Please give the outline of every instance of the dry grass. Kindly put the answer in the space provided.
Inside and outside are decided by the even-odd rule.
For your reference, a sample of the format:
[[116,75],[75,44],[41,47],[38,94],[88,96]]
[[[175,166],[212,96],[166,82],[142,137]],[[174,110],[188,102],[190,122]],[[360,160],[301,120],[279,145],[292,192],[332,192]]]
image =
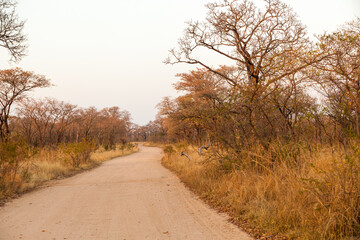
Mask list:
[[[350,239],[350,237],[359,238],[360,228],[360,150],[356,148],[346,150],[338,148],[322,147],[311,149],[299,147],[295,158],[293,153],[294,149],[289,152],[289,146],[275,146],[267,152],[260,151],[244,154],[243,159],[237,161],[225,161],[209,153],[202,157],[199,156],[196,148],[183,146],[177,147],[176,146],[164,148],[165,155],[163,159],[163,165],[176,172],[186,184],[204,199],[216,207],[229,212],[238,223],[245,220],[251,224],[245,227],[256,236],[261,236],[250,226],[258,226],[268,233],[262,237],[271,239],[275,238],[273,233],[282,233],[292,239]],[[270,166],[266,165],[275,154],[278,160]],[[179,153],[185,150],[189,154],[191,161]]]
[[166,145],[164,143],[150,142],[144,142],[143,145],[149,147],[163,147]]
[[103,162],[120,156],[124,156],[138,151],[138,146],[135,144],[123,149],[117,148],[114,150],[107,151],[102,147],[91,153],[90,160],[81,164],[79,167],[75,168],[71,163],[71,161],[68,156],[58,149],[45,149],[41,150],[23,164],[19,170],[20,174],[17,176],[16,183],[12,188],[7,191],[5,195],[0,193],[0,200],[15,196],[24,192],[26,192],[42,184],[47,181],[71,176],[78,173],[95,167],[99,165]]

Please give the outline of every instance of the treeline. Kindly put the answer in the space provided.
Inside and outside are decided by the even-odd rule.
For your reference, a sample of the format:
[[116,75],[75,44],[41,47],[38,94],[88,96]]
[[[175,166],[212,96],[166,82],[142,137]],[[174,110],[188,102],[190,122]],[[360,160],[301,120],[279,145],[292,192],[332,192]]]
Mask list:
[[[203,22],[190,22],[184,36],[179,42],[179,48],[172,51],[168,63],[187,63],[203,66],[188,73],[177,74],[181,80],[174,85],[175,89],[185,94],[173,99],[166,97],[158,106],[159,110],[158,119],[142,129],[144,136],[164,141],[185,141],[198,144],[208,142],[236,153],[240,149],[260,144],[266,150],[271,142],[304,141],[310,143],[348,144],[352,140],[358,141],[360,137],[360,47],[360,18],[348,23],[335,32],[318,36],[316,41],[312,42],[307,38],[305,28],[297,19],[292,10],[286,5],[278,1],[266,0],[266,11],[259,11],[251,1],[237,1],[207,4],[209,11],[207,20]],[[194,57],[198,48],[204,48],[211,52],[215,52],[232,61],[237,65],[213,68],[203,60]]]
[[0,102],[1,106],[0,125],[0,134],[2,142],[6,142],[12,139],[24,139],[30,146],[42,148],[46,146],[55,147],[61,143],[78,142],[84,140],[89,140],[94,141],[98,145],[102,145],[112,149],[116,143],[126,143],[132,125],[130,113],[117,107],[111,107],[98,110],[94,107],[84,108],[80,108],[75,105],[51,98],[40,99],[28,98],[27,93],[36,88],[45,87],[50,86],[50,81],[43,76],[17,68],[16,69],[0,70]]
[[17,110],[18,115],[12,117],[10,124],[12,132],[25,137],[27,142],[31,145],[40,147],[57,145],[61,143],[73,142],[77,142],[83,139],[94,140],[98,145],[102,145],[112,149],[116,143],[127,143],[129,133],[131,126],[131,117],[129,112],[122,110],[118,107],[111,107],[98,110],[94,107],[84,108],[80,108],[75,105],[54,99],[49,98],[36,100],[27,98],[21,101]]

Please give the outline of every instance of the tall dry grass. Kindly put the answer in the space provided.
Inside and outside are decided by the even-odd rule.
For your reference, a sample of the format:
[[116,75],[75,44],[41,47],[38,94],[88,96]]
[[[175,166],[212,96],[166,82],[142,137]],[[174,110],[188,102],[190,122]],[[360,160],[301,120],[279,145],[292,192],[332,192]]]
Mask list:
[[[261,147],[242,152],[242,159],[234,159],[224,154],[216,154],[210,150],[203,156],[199,156],[196,148],[183,145],[164,147],[163,165],[176,172],[183,181],[203,198],[216,207],[228,211],[236,221],[246,220],[253,226],[259,226],[268,233],[262,237],[274,238],[275,233],[281,233],[292,239],[360,239],[360,150],[357,144],[348,149],[338,147],[320,146],[314,147],[298,144],[272,144],[266,152]],[[179,154],[183,150],[190,156],[191,160]]]

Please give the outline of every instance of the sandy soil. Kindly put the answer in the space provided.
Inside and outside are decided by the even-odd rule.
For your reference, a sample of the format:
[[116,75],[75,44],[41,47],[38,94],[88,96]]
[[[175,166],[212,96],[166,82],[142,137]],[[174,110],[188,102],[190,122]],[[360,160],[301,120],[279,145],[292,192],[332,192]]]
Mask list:
[[131,155],[106,162],[101,166],[91,171],[80,174],[73,177],[55,182],[52,186],[29,193],[8,203],[0,209],[0,240],[21,239],[58,239],[112,239],[116,240],[147,239],[197,239],[232,239],[251,239],[248,235],[242,232],[235,226],[228,222],[226,216],[216,213],[186,189],[176,176],[160,165],[161,150],[157,148],[140,147],[140,152]]

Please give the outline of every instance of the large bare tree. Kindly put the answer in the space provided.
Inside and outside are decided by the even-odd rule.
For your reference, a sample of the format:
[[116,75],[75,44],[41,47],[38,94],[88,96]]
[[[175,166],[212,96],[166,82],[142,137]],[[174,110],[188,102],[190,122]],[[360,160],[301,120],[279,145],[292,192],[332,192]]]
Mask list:
[[25,22],[20,20],[19,19],[16,13],[16,1],[12,0],[0,0],[0,46],[6,48],[9,52],[11,56],[11,60],[17,61],[21,59],[24,55],[27,47],[26,43],[27,37],[23,34],[23,30]]
[[[262,10],[249,0],[224,0],[220,3],[212,3],[205,5],[208,9],[207,19],[202,22],[189,22],[184,35],[179,41],[178,48],[170,50],[170,57],[164,62],[169,63],[179,63],[198,64],[219,75],[233,85],[237,85],[240,78],[248,78],[249,84],[259,87],[263,90],[276,81],[280,80],[308,66],[310,62],[306,61],[308,54],[309,42],[306,36],[305,27],[297,20],[296,15],[290,7],[278,0],[263,0],[264,9]],[[206,49],[219,55],[233,62],[233,65],[237,66],[238,74],[234,75],[228,75],[218,71],[205,59],[196,56],[199,49]]]

